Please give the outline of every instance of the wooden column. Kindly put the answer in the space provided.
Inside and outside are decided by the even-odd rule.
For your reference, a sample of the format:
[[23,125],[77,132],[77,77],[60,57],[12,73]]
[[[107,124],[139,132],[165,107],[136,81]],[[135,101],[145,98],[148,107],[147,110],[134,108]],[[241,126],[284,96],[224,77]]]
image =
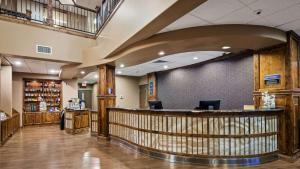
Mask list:
[[47,24],[51,25],[52,27],[53,23],[53,1],[52,0],[48,0],[47,9],[47,19],[46,20]]
[[155,73],[149,73],[151,74],[147,74],[148,84],[148,101],[153,101],[157,100],[157,78]]
[[[255,52],[254,59],[254,98],[256,107],[258,108],[262,106],[261,92],[266,91],[276,96],[276,106],[285,108],[285,113],[281,115],[279,122],[279,149],[280,153],[291,157],[295,157],[300,154],[299,131],[299,122],[300,118],[299,114],[300,90],[300,83],[299,79],[300,65],[299,67],[300,59],[300,39],[296,33],[292,32],[287,32],[287,43],[269,48],[260,50]],[[266,84],[265,78],[270,75],[279,75],[280,79],[279,83],[271,84]]]
[[108,65],[102,65],[98,66],[99,77],[98,88],[98,110],[99,114],[98,118],[99,122],[98,124],[99,126],[98,135],[101,136],[107,137],[108,135],[108,115],[107,108],[110,107],[114,107],[116,103],[115,86],[115,67]]

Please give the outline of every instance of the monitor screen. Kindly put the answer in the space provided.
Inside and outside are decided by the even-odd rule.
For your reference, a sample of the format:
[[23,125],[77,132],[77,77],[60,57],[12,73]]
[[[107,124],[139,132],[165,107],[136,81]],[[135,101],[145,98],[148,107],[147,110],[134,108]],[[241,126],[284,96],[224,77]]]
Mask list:
[[220,102],[222,101],[218,100],[212,100],[208,101],[200,101],[199,104],[199,108],[203,110],[219,110],[220,108]]
[[162,102],[160,101],[150,101],[148,102],[149,104],[150,109],[163,109]]

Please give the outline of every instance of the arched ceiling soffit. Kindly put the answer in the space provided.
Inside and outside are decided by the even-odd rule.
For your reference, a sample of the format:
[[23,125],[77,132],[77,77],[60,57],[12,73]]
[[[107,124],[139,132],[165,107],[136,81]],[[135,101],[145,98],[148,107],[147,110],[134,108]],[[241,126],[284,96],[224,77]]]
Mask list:
[[238,52],[249,49],[255,50],[287,42],[286,41],[286,33],[283,31],[275,28],[253,25],[213,25],[211,26],[202,26],[189,28],[178,30],[157,34],[145,40],[140,41],[115,54],[115,55],[105,58],[106,61],[116,65],[121,63],[127,66],[131,66],[139,64],[159,58],[158,51],[164,51],[167,55],[179,53],[195,51],[222,51],[222,46],[229,46],[232,48],[225,52]]

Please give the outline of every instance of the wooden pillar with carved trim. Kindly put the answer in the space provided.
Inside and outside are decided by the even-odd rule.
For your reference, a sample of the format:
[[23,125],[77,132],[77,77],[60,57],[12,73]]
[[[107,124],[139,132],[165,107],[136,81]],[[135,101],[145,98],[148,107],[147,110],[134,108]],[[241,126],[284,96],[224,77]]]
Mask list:
[[48,23],[51,27],[52,26],[54,22],[53,21],[53,1],[52,0],[48,0],[47,7],[47,20],[46,18],[47,25]]
[[99,127],[98,134],[99,136],[108,137],[109,132],[108,119],[108,115],[107,108],[110,107],[114,107],[116,103],[115,86],[115,68],[114,66],[106,65],[102,65],[98,66],[99,79],[98,86],[98,108],[99,116],[98,121],[99,119],[98,126]]
[[276,96],[276,106],[281,107],[285,109],[285,113],[281,115],[279,122],[279,134],[278,138],[279,144],[279,149],[280,153],[292,159],[300,155],[300,108],[300,77],[300,37],[293,32],[287,32],[287,43],[264,49],[255,52],[254,57],[254,97],[256,108],[262,107],[262,97],[261,92],[266,91]]
[[156,73],[149,73],[148,75],[147,73],[148,87],[148,101],[153,101],[157,100],[157,78]]

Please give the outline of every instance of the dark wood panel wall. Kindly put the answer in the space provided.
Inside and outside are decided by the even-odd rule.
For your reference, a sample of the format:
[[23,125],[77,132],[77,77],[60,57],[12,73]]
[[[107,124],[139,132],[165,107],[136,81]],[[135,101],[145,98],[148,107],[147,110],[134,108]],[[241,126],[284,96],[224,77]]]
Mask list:
[[98,118],[99,122],[98,125],[99,127],[98,132],[99,130],[98,135],[101,136],[107,137],[108,135],[108,119],[107,121],[108,115],[107,108],[110,107],[114,107],[116,103],[115,82],[115,68],[114,66],[106,65],[101,65],[99,66],[98,67],[99,76],[98,89],[98,110],[99,114]]
[[[295,157],[299,154],[300,146],[299,142],[300,138],[299,132],[300,124],[299,126],[300,118],[299,111],[300,91],[300,87],[299,76],[300,68],[299,64],[300,60],[300,55],[299,51],[300,47],[300,39],[298,35],[293,32],[287,32],[287,43],[260,50],[255,52],[254,57],[254,98],[256,107],[258,108],[262,106],[261,92],[266,91],[276,96],[276,106],[285,108],[285,113],[281,115],[279,122],[279,126],[280,130],[279,135],[279,147],[280,153],[286,155],[290,156]],[[280,75],[280,82],[277,84],[269,85],[265,84],[264,78],[268,75],[273,75],[275,74]]]
[[148,101],[153,101],[157,100],[157,77],[156,73],[149,73],[148,75],[147,73],[148,85]]

